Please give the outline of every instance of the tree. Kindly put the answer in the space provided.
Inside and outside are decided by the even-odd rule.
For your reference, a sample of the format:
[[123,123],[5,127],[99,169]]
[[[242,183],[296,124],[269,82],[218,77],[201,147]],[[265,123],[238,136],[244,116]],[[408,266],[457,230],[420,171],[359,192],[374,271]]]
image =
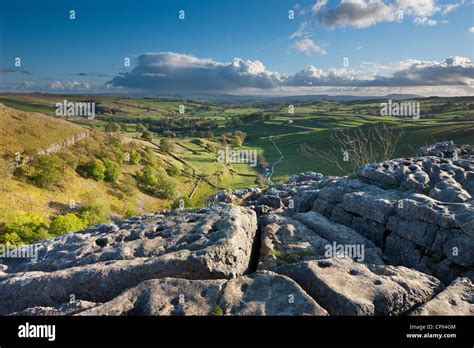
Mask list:
[[49,232],[54,235],[60,235],[66,233],[80,230],[86,227],[85,224],[79,217],[72,213],[66,213],[68,214],[56,216],[52,221]]
[[154,167],[152,168],[156,168],[158,165],[159,161],[156,155],[154,154],[152,149],[148,147],[146,147],[142,157],[141,163],[145,165],[148,165]]
[[180,176],[181,174],[181,170],[178,168],[174,166],[171,166],[167,168],[166,171],[168,175],[173,177]]
[[18,235],[17,233],[13,232],[11,233],[6,233],[2,235],[0,235],[0,244],[4,244],[8,246],[19,246],[23,244],[22,240],[21,239]]
[[89,162],[84,165],[79,167],[78,170],[83,176],[92,178],[97,181],[101,181],[104,180],[105,176],[105,171],[106,169],[104,164],[101,160],[97,159],[94,160]]
[[61,161],[57,156],[53,155],[41,155],[33,160],[31,163],[32,173],[30,178],[38,187],[45,188],[49,188],[60,185],[62,182],[62,165]]
[[130,162],[135,165],[139,164],[141,160],[141,154],[137,151],[134,148],[130,153]]
[[369,127],[360,127],[346,131],[336,131],[331,134],[332,149],[328,151],[322,150],[303,143],[300,147],[300,151],[308,157],[322,160],[334,166],[344,173],[348,174],[352,173],[363,165],[369,163],[378,163],[390,159],[393,155],[397,145],[406,130],[402,127],[389,127],[384,123]]
[[108,223],[109,221],[106,208],[102,205],[98,204],[89,204],[82,208],[80,215],[81,220],[83,221],[86,227],[96,225],[102,223]]
[[142,133],[141,138],[148,141],[152,141],[153,139],[153,134],[149,131],[147,130]]
[[105,169],[104,176],[104,180],[108,182],[115,182],[119,176],[120,174],[120,169],[117,163],[107,159],[104,159],[103,162]]
[[17,239],[21,240],[21,243],[31,244],[44,239],[50,238],[51,236],[48,232],[48,223],[46,219],[33,213],[17,212],[10,216],[10,217],[5,224],[4,229],[10,235],[6,238],[10,240],[13,239],[17,240]]
[[109,122],[105,127],[105,131],[109,133],[116,132],[120,131],[121,129],[120,124],[119,124],[115,122]]
[[158,179],[156,175],[155,170],[152,166],[148,165],[145,165],[142,170],[141,174],[140,175],[140,180],[144,185],[152,187],[156,185],[158,183]]
[[243,145],[242,140],[238,135],[234,135],[232,138],[232,146],[235,147],[241,147]]
[[175,199],[177,196],[177,187],[176,183],[165,175],[164,174],[159,176],[158,182],[156,186],[155,187],[154,191],[157,196],[163,199]]
[[120,130],[125,131],[123,132],[127,132],[128,130],[128,125],[125,123],[119,123]]
[[160,142],[159,147],[162,152],[167,153],[173,152],[174,148],[174,145],[170,140],[166,139],[161,139]]
[[142,133],[147,131],[147,129],[143,124],[139,123],[137,123],[136,126],[136,132]]
[[244,132],[240,131],[236,131],[233,133],[235,137],[236,136],[237,136],[241,138],[242,143],[244,143],[247,136],[248,135]]

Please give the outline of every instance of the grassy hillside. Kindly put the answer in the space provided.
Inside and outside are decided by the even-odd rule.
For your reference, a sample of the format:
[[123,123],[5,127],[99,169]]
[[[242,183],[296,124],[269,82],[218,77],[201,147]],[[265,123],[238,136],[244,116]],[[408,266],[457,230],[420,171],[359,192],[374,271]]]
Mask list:
[[42,114],[31,112],[23,112],[0,104],[0,121],[4,126],[0,128],[0,157],[12,156],[16,153],[30,153],[42,149],[70,138],[85,131],[84,128],[74,124],[58,118],[48,117]]
[[[216,162],[216,152],[208,150],[220,145],[211,140],[203,140],[195,138],[168,140],[171,149],[164,149],[160,143],[163,138],[155,136],[147,140],[137,138],[134,132],[122,132],[105,133],[97,129],[81,126],[53,116],[13,109],[2,105],[0,109],[0,118],[8,126],[2,129],[0,144],[0,243],[30,243],[42,238],[47,238],[57,233],[71,231],[111,219],[127,217],[169,208],[184,203],[185,207],[202,206],[207,196],[221,189],[255,186],[256,175],[250,167],[243,165],[230,165]],[[87,137],[47,155],[37,155],[39,151],[86,132]],[[15,153],[20,153],[22,158],[28,154],[27,160],[15,162]]]
[[[27,243],[59,233],[75,230],[116,217],[130,216],[178,206],[184,203],[184,207],[203,206],[207,196],[222,189],[265,186],[264,168],[274,168],[272,183],[281,182],[294,173],[305,171],[314,171],[340,176],[341,171],[324,161],[305,157],[300,150],[301,144],[308,144],[318,151],[329,151],[333,146],[330,136],[332,132],[343,130],[351,134],[359,127],[366,129],[382,122],[395,129],[404,128],[405,133],[396,148],[395,157],[412,156],[419,146],[443,140],[452,140],[459,144],[474,143],[474,98],[428,98],[412,100],[421,104],[421,118],[417,120],[380,116],[380,100],[349,102],[320,101],[308,102],[254,101],[242,104],[228,102],[219,104],[186,100],[100,96],[34,94],[0,94],[0,118],[7,126],[0,129],[0,243]],[[63,100],[96,102],[96,118],[92,120],[80,117],[59,118],[55,116],[54,104]],[[222,163],[217,161],[217,151],[226,147],[238,150],[258,151],[259,156],[258,167],[252,167],[248,164]],[[38,151],[87,131],[88,137],[46,156],[37,156]],[[17,153],[31,157],[19,166],[14,160]],[[185,105],[185,114],[178,113],[181,105]],[[295,113],[289,113],[290,104]]]

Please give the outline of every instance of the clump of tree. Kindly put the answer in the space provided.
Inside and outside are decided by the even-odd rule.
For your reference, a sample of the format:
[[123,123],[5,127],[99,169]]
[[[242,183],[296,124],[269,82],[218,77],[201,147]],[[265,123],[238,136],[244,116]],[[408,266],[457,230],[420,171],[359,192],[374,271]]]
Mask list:
[[141,161],[140,163],[144,165],[149,165],[153,167],[153,168],[157,168],[160,164],[161,160],[154,154],[152,149],[148,147],[141,153]]
[[36,242],[66,233],[77,231],[97,224],[110,222],[106,208],[102,205],[98,204],[91,204],[81,207],[79,215],[71,212],[53,217],[50,223],[46,218],[30,212],[16,212],[9,217],[0,231],[0,244],[16,246],[27,244],[32,244]]
[[147,141],[152,141],[153,139],[153,133],[147,130],[146,130],[142,133],[141,138]]
[[220,139],[220,143],[225,146],[226,145],[230,144],[235,147],[239,147],[243,145],[247,136],[248,135],[244,132],[240,131],[237,131],[233,132],[227,132],[222,134]]
[[105,168],[104,177],[104,181],[109,182],[115,182],[118,178],[120,174],[120,168],[118,164],[108,159],[105,159],[101,162],[103,162]]
[[120,124],[116,122],[110,122],[105,125],[105,132],[110,133],[118,132],[123,129],[122,128]]
[[176,177],[181,175],[181,170],[175,166],[171,166],[166,169],[167,174],[172,177]]
[[160,140],[159,144],[159,148],[161,152],[166,153],[172,153],[174,150],[174,143],[169,140],[165,138],[164,138]]
[[138,152],[138,151],[134,149],[130,151],[130,163],[136,165],[140,163],[142,157],[141,156],[140,152]]
[[19,245],[24,244],[31,244],[44,239],[52,237],[48,230],[48,223],[47,219],[32,213],[18,212],[13,214],[12,214],[6,222],[3,228],[4,232],[0,237],[0,242],[3,244]]
[[146,132],[148,130],[146,126],[141,123],[137,123],[135,127],[136,131],[136,132],[141,133]]
[[29,168],[30,173],[29,176],[30,180],[38,187],[51,189],[55,187],[61,186],[63,180],[64,166],[60,158],[54,155],[42,155],[37,157],[30,163]]
[[176,182],[170,178],[162,168],[156,168],[150,165],[145,165],[141,171],[138,175],[140,187],[143,191],[163,199],[175,199],[178,195]]
[[64,215],[59,215],[53,218],[49,229],[49,233],[53,235],[60,235],[65,233],[77,231],[82,229],[86,227],[86,225],[84,221],[76,215],[72,213],[68,213]]
[[[142,124],[146,124],[149,131],[159,134],[164,134],[164,132],[169,131],[176,133],[189,134],[192,130],[199,131],[205,131],[203,132],[211,131],[219,127],[219,122],[214,119],[190,117],[180,117],[175,115],[172,117],[161,118],[141,117],[132,116],[128,117],[121,117],[121,122],[125,123]],[[96,119],[107,121],[110,123],[115,123],[116,117],[101,115]],[[137,132],[146,133],[143,129],[137,125]]]
[[308,157],[321,160],[335,167],[344,173],[349,174],[354,172],[363,165],[369,163],[378,163],[392,158],[398,144],[405,132],[404,127],[389,127],[385,122],[374,126],[366,127],[359,127],[347,130],[333,131],[330,137],[331,145],[331,149],[326,151],[307,144],[300,145],[300,152]]
[[102,181],[105,177],[105,173],[106,169],[104,163],[99,159],[95,159],[77,167],[77,172],[82,176],[87,178],[91,178],[97,181]]
[[103,223],[109,223],[109,217],[105,206],[97,203],[93,203],[84,206],[81,211],[79,216],[84,223],[86,227],[92,226]]
[[[121,172],[121,165],[115,161],[108,158],[99,159],[97,158],[78,166],[76,170],[78,174],[86,178],[90,178],[96,181],[116,182]],[[125,157],[123,152],[119,152],[121,153],[116,153],[118,160],[123,163]]]
[[267,121],[272,119],[272,115],[268,113],[266,113],[262,111],[258,111],[247,115],[241,115],[237,117],[233,117],[229,120],[228,125],[231,126],[241,126],[241,125],[264,120]]

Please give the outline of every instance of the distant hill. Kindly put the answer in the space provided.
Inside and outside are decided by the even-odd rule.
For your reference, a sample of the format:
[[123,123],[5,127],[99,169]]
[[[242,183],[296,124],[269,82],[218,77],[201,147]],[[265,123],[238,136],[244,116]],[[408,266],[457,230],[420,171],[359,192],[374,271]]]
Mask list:
[[235,102],[263,102],[261,101],[270,102],[300,102],[323,101],[325,100],[330,101],[340,101],[338,102],[353,101],[380,100],[395,99],[400,100],[404,99],[423,98],[421,96],[413,94],[392,94],[384,96],[364,96],[342,95],[330,96],[332,95],[304,95],[282,96],[273,96],[235,95],[178,95],[170,96],[170,98],[183,99],[191,99],[193,100],[220,103]]

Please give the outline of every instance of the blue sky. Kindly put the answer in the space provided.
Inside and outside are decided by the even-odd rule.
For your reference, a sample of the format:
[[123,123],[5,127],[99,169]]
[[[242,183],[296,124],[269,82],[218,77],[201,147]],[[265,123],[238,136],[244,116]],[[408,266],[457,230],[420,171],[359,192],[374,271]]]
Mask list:
[[[295,94],[319,93],[338,94],[366,94],[409,91],[425,94],[472,94],[474,44],[474,8],[472,1],[400,0],[291,1],[281,0],[170,0],[166,1],[122,0],[77,1],[57,0],[31,1],[19,0],[0,3],[0,91],[103,92],[127,93],[132,90],[157,93],[206,91],[210,93]],[[131,67],[124,67],[124,57],[131,57]],[[185,20],[178,19],[179,10],[185,10]],[[77,12],[74,20],[69,19],[69,10]],[[15,57],[21,58],[21,67],[15,67]],[[289,18],[289,11],[294,11],[294,19]]]

